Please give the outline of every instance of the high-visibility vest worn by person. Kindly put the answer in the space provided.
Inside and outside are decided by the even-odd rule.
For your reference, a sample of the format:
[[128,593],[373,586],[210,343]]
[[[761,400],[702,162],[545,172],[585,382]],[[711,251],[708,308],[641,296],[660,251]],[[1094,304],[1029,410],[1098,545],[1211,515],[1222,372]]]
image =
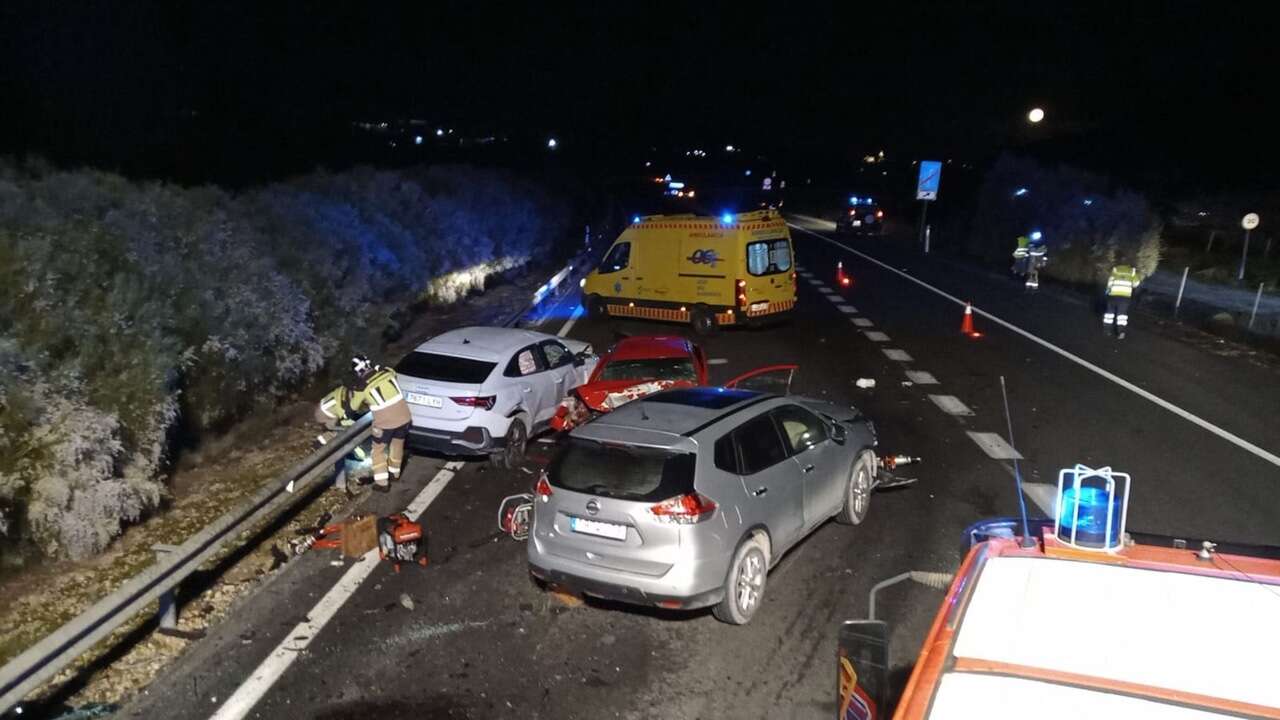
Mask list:
[[358,417],[351,405],[350,400],[351,392],[344,386],[339,386],[324,396],[320,401],[319,410],[325,416],[335,421],[353,420]]
[[373,413],[373,428],[392,429],[403,427],[411,422],[410,411],[404,399],[393,369],[378,367],[362,384],[351,388],[350,404],[353,410],[361,412],[366,408]]
[[1030,242],[1028,236],[1019,236],[1017,239],[1017,245],[1012,255],[1016,259],[1028,258],[1030,252],[1029,247]]
[[1109,297],[1131,297],[1135,288],[1139,285],[1139,277],[1135,268],[1125,265],[1119,265],[1112,268],[1106,287],[1106,292]]

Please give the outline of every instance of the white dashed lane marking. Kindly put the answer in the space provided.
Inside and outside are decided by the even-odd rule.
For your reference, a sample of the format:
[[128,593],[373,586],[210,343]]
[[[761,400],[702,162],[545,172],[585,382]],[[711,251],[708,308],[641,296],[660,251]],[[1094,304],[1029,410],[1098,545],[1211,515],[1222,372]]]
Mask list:
[[950,395],[928,395],[929,399],[945,412],[954,416],[970,416],[974,415],[973,411],[968,408],[964,403],[954,396]]
[[[975,307],[973,313],[985,318],[1087,369],[1105,379],[1120,386],[1276,466],[1280,466],[1280,456],[1253,443],[1105,369],[991,313]],[[965,301],[867,254],[811,230],[790,223],[793,228],[811,235],[868,261],[962,307],[966,305]]]
[[1023,481],[1022,486],[1024,495],[1028,498],[1048,517],[1053,517],[1054,508],[1057,492],[1057,485],[1048,483],[1037,483]]
[[966,431],[966,434],[990,457],[997,460],[1003,460],[1022,459],[1022,456],[999,435],[995,433]]
[[707,365],[720,365],[727,364],[728,360],[725,358],[711,358],[707,360]]
[[863,334],[870,340],[874,342],[889,342],[890,338],[886,333],[879,331],[864,331]]
[[930,373],[925,371],[912,370],[908,370],[904,372],[910,381],[915,384],[926,385],[939,384],[938,380]]
[[853,306],[846,304],[837,304],[837,309],[846,314],[852,315],[857,313],[857,309]]
[[861,318],[853,318],[852,322],[855,326],[868,328],[874,326],[874,322],[869,319],[859,317]]
[[912,362],[913,360],[911,356],[906,351],[899,349],[891,349],[884,349],[883,352],[889,359],[901,362]]

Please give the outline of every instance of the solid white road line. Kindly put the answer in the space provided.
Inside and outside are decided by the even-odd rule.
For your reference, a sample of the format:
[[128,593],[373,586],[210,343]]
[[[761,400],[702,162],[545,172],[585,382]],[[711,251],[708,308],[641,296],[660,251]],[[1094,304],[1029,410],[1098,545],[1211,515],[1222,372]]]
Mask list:
[[[1256,445],[1100,367],[1068,351],[978,307],[972,307],[974,313],[1030,340],[1169,411],[1274,465],[1280,467],[1280,456]],[[868,261],[963,307],[967,302],[864,253],[798,225],[790,224],[793,228],[805,232]]]
[[584,311],[583,306],[579,303],[569,319],[564,324],[556,335],[560,337],[565,337],[572,328],[576,322],[582,315]]
[[926,371],[910,370],[906,370],[905,373],[908,378],[913,384],[926,385],[939,384],[939,381],[930,373]]
[[870,327],[874,327],[874,322],[867,318],[858,317],[860,318],[853,318],[851,321],[855,326],[868,328]]
[[966,431],[967,435],[987,454],[993,459],[1000,460],[1022,459],[1022,456],[999,435],[995,433]]
[[899,349],[883,349],[884,354],[890,359],[901,362],[912,362],[913,360],[911,356],[906,351]]
[[889,342],[890,338],[886,333],[879,331],[864,331],[863,334],[870,340],[874,342]]
[[[340,579],[306,615],[304,621],[295,626],[248,678],[211,716],[211,720],[239,720],[245,717],[316,637],[339,610],[380,563],[378,551],[375,547],[347,570]],[[410,518],[415,520],[440,493],[464,463],[448,462],[427,484],[405,511]]]
[[945,412],[954,416],[970,416],[974,415],[973,411],[967,407],[964,403],[954,396],[950,395],[928,395],[929,399]]

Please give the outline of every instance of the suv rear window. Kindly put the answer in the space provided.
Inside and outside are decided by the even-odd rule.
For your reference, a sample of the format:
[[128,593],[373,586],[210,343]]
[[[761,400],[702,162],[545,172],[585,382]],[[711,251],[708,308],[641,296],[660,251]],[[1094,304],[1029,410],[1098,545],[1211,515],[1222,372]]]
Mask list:
[[577,492],[632,501],[659,501],[693,491],[695,456],[691,454],[621,445],[610,445],[573,438],[548,467],[548,479],[553,486]]
[[415,351],[402,359],[395,369],[397,373],[416,378],[446,382],[468,384],[478,384],[483,382],[496,367],[496,363],[485,361],[433,353]]
[[790,243],[786,238],[749,242],[746,247],[747,252],[748,272],[754,276],[759,276],[779,273],[789,271],[792,267]]

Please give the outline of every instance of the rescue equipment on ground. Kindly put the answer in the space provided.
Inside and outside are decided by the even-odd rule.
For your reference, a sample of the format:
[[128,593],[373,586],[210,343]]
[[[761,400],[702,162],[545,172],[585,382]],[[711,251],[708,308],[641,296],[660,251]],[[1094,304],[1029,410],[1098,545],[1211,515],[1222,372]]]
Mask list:
[[402,563],[415,563],[426,568],[428,564],[425,535],[421,524],[411,520],[401,512],[378,519],[378,548],[381,559],[392,561],[395,571],[399,572]]
[[346,521],[338,523],[328,523],[332,516],[326,511],[318,520],[316,526],[302,531],[307,537],[290,541],[295,555],[300,555],[313,548],[342,550],[343,556],[353,558],[360,557],[376,546],[375,531],[375,521],[372,516],[358,515]]
[[498,513],[498,525],[500,530],[519,542],[527,539],[531,523],[534,497],[528,493],[522,493],[505,497],[500,505]]

